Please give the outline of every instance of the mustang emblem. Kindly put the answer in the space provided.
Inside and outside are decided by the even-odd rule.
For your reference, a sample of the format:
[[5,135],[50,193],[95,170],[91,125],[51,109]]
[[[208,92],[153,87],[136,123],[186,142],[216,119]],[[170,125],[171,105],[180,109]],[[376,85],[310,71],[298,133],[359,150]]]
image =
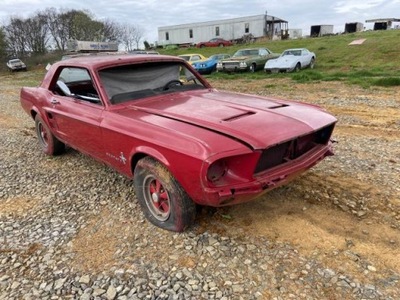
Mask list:
[[113,158],[115,160],[120,162],[125,165],[127,160],[124,155],[121,151],[119,156],[114,155],[110,153],[106,153],[107,156]]

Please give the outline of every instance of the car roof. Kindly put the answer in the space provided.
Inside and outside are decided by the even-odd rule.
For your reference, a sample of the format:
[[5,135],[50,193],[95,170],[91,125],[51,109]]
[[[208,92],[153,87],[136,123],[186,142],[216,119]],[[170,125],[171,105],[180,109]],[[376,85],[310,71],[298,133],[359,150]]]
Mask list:
[[149,62],[171,61],[182,62],[183,59],[175,56],[171,56],[163,55],[152,54],[134,55],[125,54],[123,55],[114,55],[96,56],[92,56],[89,58],[84,56],[72,58],[60,61],[54,64],[56,66],[77,66],[97,69],[121,65]]
[[289,48],[291,49],[286,49],[283,51],[287,51],[302,50],[308,50],[305,48]]

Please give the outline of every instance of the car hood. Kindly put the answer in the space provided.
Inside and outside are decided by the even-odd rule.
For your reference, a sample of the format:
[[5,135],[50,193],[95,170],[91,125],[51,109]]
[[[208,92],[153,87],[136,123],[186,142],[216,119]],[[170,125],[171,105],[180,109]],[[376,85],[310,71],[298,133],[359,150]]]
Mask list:
[[238,56],[236,57],[232,57],[227,59],[223,59],[222,62],[237,61],[243,61],[247,60],[251,58],[258,57],[256,56]]
[[137,110],[160,117],[167,118],[202,128],[218,134],[230,137],[244,144],[253,149],[263,149],[293,138],[297,136],[305,135],[337,121],[329,114],[314,106],[274,99],[268,99],[250,95],[213,91],[171,94],[166,97],[157,97],[127,106],[125,110],[119,112],[123,115],[134,117]]
[[275,66],[290,66],[298,62],[298,58],[296,56],[292,55],[284,55],[286,56],[282,56],[275,59],[268,60],[266,63],[266,67]]

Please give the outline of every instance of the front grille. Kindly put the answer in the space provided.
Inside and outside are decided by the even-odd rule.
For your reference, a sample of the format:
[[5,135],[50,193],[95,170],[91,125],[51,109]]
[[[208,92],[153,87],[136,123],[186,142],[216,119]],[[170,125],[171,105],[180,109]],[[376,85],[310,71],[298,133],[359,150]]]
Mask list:
[[237,62],[224,62],[222,63],[223,67],[230,68],[238,67],[239,65],[239,63]]
[[334,125],[331,125],[310,134],[293,139],[266,149],[264,149],[256,167],[255,172],[256,173],[262,172],[292,160],[298,158],[314,148],[315,146],[328,143],[333,130]]

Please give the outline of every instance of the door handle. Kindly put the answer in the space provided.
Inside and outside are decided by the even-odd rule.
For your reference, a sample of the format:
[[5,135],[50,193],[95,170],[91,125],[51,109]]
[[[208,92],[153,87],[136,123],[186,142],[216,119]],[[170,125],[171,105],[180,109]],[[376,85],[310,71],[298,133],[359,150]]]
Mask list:
[[51,100],[52,105],[53,104],[59,104],[60,103],[57,99],[53,98]]

